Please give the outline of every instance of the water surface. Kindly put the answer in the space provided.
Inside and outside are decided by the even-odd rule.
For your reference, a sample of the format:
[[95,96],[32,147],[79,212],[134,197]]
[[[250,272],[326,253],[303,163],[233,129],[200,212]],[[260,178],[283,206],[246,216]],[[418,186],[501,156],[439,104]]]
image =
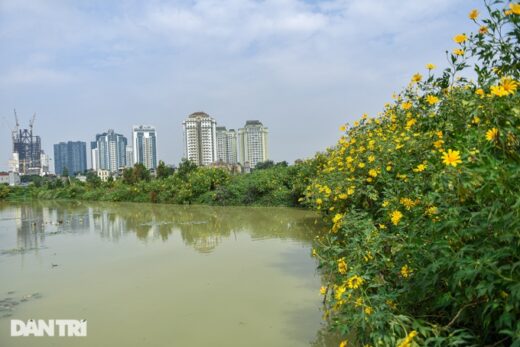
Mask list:
[[[315,262],[310,256],[310,243],[316,231],[313,213],[296,209],[157,205],[117,203],[38,202],[20,204],[0,203],[0,346],[288,346],[322,346],[330,344],[320,340],[321,319],[319,289],[320,281]],[[10,337],[10,319],[86,319],[88,323],[88,337]]]

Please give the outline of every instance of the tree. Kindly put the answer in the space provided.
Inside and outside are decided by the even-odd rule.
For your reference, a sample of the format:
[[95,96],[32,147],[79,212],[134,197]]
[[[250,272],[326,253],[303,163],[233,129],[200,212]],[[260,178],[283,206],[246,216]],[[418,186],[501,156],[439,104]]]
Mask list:
[[174,169],[165,165],[164,161],[160,160],[157,169],[157,178],[162,179],[171,176],[173,173]]
[[86,179],[87,183],[94,187],[98,187],[101,183],[101,179],[99,177],[96,172],[92,171],[88,171],[86,175]]
[[190,173],[197,170],[198,169],[197,165],[193,162],[187,159],[183,158],[181,162],[177,171],[177,173],[181,179],[186,179]]
[[133,181],[135,183],[142,181],[150,181],[151,176],[149,170],[141,163],[139,163],[134,165],[134,167],[132,171]]
[[257,163],[255,167],[255,169],[259,170],[268,169],[274,166],[275,165],[273,161],[271,160],[265,160],[267,161]]
[[133,168],[128,168],[124,169],[123,174],[123,182],[126,184],[132,185],[137,183],[141,181],[149,181],[151,177],[149,170],[141,163],[137,163],[139,164],[135,164]]
[[135,183],[134,181],[133,168],[125,168],[123,171],[123,176],[122,178],[124,183],[130,185]]

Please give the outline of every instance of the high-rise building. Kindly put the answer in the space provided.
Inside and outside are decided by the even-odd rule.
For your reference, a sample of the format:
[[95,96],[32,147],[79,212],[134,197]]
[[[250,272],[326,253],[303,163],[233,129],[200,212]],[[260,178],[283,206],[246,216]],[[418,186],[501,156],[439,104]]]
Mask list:
[[128,145],[126,148],[126,166],[129,167],[133,167],[134,163],[135,165],[134,158],[134,151],[132,146]]
[[155,127],[151,126],[139,125],[141,126],[133,126],[132,138],[133,140],[133,163],[137,164],[138,163],[142,164],[148,169],[156,169],[157,165],[156,135],[156,131]]
[[107,132],[96,135],[96,141],[91,143],[92,155],[92,167],[96,170],[106,170],[112,173],[116,172],[120,169],[126,167],[126,156],[127,138],[120,134],[115,133],[111,128]]
[[226,127],[216,127],[217,158],[218,161],[230,164],[237,164],[237,135],[235,130],[233,129],[226,130]]
[[243,128],[238,129],[239,155],[239,162],[244,165],[248,163],[251,168],[255,168],[256,164],[268,160],[268,128],[263,126],[261,122],[257,120],[248,120]]
[[64,141],[54,145],[54,163],[56,175],[62,175],[65,168],[67,168],[69,175],[73,175],[85,172],[87,168],[86,151],[86,143],[79,141],[74,142],[70,141],[66,143]]
[[216,129],[216,121],[207,114],[203,112],[197,112],[188,116],[188,117],[183,123],[183,130],[185,153],[186,158],[198,165],[209,165],[217,160]]
[[97,171],[99,168],[99,151],[97,147],[97,142],[95,141],[91,141],[90,146],[91,162],[91,166],[92,170]]

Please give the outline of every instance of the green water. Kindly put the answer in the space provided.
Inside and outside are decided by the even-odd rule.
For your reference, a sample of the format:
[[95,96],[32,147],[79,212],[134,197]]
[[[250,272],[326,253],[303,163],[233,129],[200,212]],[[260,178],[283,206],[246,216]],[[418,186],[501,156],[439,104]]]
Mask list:
[[[109,203],[38,202],[24,204],[0,203],[0,301],[0,346],[262,346],[337,346],[322,334],[319,288],[320,281],[315,262],[310,256],[310,243],[316,231],[315,215],[307,211],[282,208],[264,208],[185,206]],[[10,337],[10,319],[86,319],[88,323],[88,337]]]

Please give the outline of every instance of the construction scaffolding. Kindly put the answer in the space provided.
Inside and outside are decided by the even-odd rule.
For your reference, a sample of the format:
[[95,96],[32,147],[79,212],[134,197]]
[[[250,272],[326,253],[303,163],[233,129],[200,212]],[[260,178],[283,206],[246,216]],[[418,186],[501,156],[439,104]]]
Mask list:
[[42,165],[41,158],[42,154],[40,137],[33,135],[33,127],[36,115],[34,114],[29,124],[29,129],[21,129],[19,123],[16,110],[14,112],[16,124],[16,128],[12,131],[13,151],[13,158],[12,169],[22,175],[38,175],[42,174]]

